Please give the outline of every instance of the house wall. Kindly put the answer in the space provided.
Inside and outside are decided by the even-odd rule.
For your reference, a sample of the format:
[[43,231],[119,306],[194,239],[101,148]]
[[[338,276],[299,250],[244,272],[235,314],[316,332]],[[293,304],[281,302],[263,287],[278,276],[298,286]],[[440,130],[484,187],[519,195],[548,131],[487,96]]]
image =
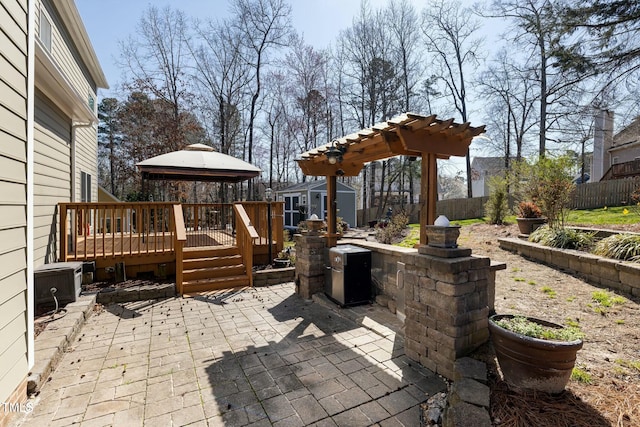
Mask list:
[[58,202],[71,201],[71,119],[65,115],[47,98],[40,92],[36,91],[35,109],[34,158],[34,267],[44,264],[58,261],[59,252],[59,227]]
[[604,175],[611,166],[611,157],[608,151],[611,147],[613,142],[613,112],[602,110],[597,114],[595,119],[594,140],[594,145],[591,169],[590,182],[598,182]]
[[612,159],[612,164],[617,164],[634,161],[640,156],[640,149],[638,145],[634,144],[634,145],[624,148],[616,149],[610,151],[610,155]]
[[[29,367],[27,348],[28,344],[27,285],[28,266],[27,243],[28,203],[27,199],[28,107],[28,4],[26,0],[3,0],[0,9],[0,192],[0,280],[0,402],[18,402],[26,399],[26,377]],[[4,411],[0,406],[0,426],[6,420]]]
[[[60,253],[58,202],[82,201],[81,189],[83,172],[91,176],[90,201],[97,201],[97,129],[94,123],[70,115],[57,106],[63,103],[68,106],[69,99],[61,100],[51,95],[57,92],[47,92],[52,98],[37,90],[35,99],[34,188],[34,266],[58,261]],[[61,84],[67,86],[71,92],[76,94],[71,102],[90,108],[95,113],[96,85],[63,23],[58,11],[50,0],[36,0],[36,37],[41,38],[42,23],[45,17],[51,25],[51,47],[50,52],[45,48],[55,67],[65,80]]]
[[487,186],[485,182],[485,178],[486,177],[482,176],[472,180],[472,193],[473,197],[482,197],[489,193],[488,192]]

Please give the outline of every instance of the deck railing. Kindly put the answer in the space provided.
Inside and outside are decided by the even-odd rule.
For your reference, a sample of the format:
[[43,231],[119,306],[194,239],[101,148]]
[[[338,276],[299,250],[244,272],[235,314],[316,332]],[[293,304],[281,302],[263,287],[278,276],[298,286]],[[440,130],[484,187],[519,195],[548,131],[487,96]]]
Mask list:
[[233,205],[227,204],[216,203],[214,204],[182,204],[183,215],[188,237],[186,243],[186,247],[199,247],[225,245],[235,245],[235,218],[233,210]]
[[131,203],[60,203],[60,261],[81,261],[96,260],[96,267],[106,268],[123,261],[135,273],[159,269],[161,265],[175,262],[176,281],[180,292],[182,284],[182,266],[183,248],[225,245],[237,245],[250,278],[254,262],[268,262],[268,246],[270,242],[273,256],[283,248],[283,202],[271,202],[271,240],[269,241],[268,218],[269,206],[268,202],[242,202],[234,204],[182,204],[167,202],[135,202]]
[[175,226],[173,203],[142,202],[138,203],[60,203],[61,260],[66,261],[173,252],[176,231]]
[[253,249],[257,241],[260,237],[252,224],[250,219],[242,204],[234,204],[233,206],[237,219],[237,245],[240,253],[244,261],[247,274],[249,278],[250,286],[253,286],[253,276],[252,272],[253,266]]
[[271,239],[273,247],[273,256],[283,249],[284,243],[284,202],[268,202],[260,201],[256,202],[248,201],[241,202],[260,238],[261,242],[267,243],[269,239],[268,232],[268,219],[269,203],[271,208]]

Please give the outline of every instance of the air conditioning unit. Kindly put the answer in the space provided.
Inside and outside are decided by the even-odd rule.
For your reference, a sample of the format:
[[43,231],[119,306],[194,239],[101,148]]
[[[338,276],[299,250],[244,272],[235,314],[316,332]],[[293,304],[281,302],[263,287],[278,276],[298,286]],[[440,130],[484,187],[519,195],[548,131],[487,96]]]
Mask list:
[[83,264],[82,262],[61,262],[46,264],[35,268],[34,273],[35,303],[36,308],[45,306],[48,307],[54,305],[54,300],[52,296],[51,289],[56,288],[55,296],[60,304],[75,302],[81,291]]

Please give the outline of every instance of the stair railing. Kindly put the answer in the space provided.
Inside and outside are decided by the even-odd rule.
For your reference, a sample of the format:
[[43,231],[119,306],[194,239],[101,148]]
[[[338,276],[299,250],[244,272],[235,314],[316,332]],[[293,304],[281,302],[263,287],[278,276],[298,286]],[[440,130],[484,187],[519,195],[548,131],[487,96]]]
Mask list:
[[174,243],[176,261],[176,265],[175,269],[176,277],[176,289],[181,296],[183,292],[183,249],[187,239],[186,236],[186,230],[184,222],[182,206],[179,204],[174,204],[173,209]]
[[250,286],[253,286],[253,276],[252,272],[253,264],[253,252],[254,246],[259,238],[259,236],[256,230],[252,224],[247,213],[242,205],[238,203],[233,205],[236,218],[236,240],[238,248],[243,260],[249,280]]

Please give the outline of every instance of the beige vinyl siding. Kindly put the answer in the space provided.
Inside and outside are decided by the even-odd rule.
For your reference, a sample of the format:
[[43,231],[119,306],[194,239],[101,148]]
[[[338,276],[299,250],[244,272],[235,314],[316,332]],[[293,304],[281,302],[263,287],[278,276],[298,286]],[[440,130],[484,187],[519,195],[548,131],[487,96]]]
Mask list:
[[97,173],[97,130],[94,126],[89,128],[76,128],[76,172],[75,183],[76,201],[80,201],[81,183],[81,171],[90,174],[92,178],[91,199],[92,202],[97,202],[97,184],[98,180]]
[[[77,50],[73,44],[68,33],[62,26],[62,22],[50,0],[36,1],[38,10],[42,10],[47,16],[52,25],[52,45],[50,54],[57,66],[65,76],[73,88],[88,105],[90,95],[94,100],[94,112],[96,107],[97,100],[95,83],[83,63]],[[86,172],[92,176],[91,201],[97,201],[97,130],[95,126],[88,127],[78,126],[75,131],[75,153],[74,200],[80,202],[81,172]]]
[[40,92],[36,91],[35,113],[34,156],[34,268],[46,263],[59,261],[59,226],[58,203],[71,201],[71,119],[67,117],[48,99]]
[[0,9],[0,232],[0,402],[4,402],[26,377],[28,371],[27,348],[27,244],[26,240],[27,208],[26,171],[27,147],[27,40],[28,17],[26,0],[3,0]]
[[93,96],[95,105],[96,95],[96,90],[95,85],[87,69],[84,65],[77,50],[73,44],[68,33],[62,26],[61,20],[55,11],[50,0],[44,0],[37,3],[47,16],[52,25],[52,31],[51,38],[52,40],[51,55],[57,65],[76,91],[88,102],[89,93]]

